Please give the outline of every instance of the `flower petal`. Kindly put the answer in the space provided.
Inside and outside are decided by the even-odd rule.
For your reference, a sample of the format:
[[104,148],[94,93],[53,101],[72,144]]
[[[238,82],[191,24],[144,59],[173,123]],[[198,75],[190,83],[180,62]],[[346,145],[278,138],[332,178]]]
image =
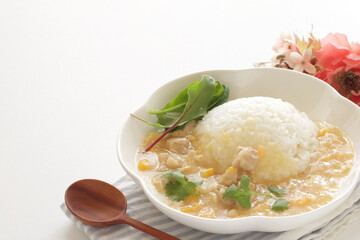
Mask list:
[[290,55],[290,59],[295,63],[299,63],[303,61],[303,56],[302,56],[297,52],[291,52]]
[[308,48],[308,50],[307,48],[304,52],[303,59],[305,62],[309,62],[311,60],[312,54],[312,50]]
[[319,78],[330,84],[331,84],[331,83],[328,78],[328,71],[324,70],[315,74],[315,77]]
[[316,69],[314,65],[308,62],[307,62],[303,64],[304,68],[304,70],[308,73],[312,75],[316,73]]
[[356,61],[360,61],[360,55],[352,53],[350,54],[349,54],[345,57],[348,59],[350,59]]
[[326,44],[328,45],[323,46],[320,50],[315,52],[315,55],[318,61],[319,65],[326,69],[336,69],[336,68],[341,66],[342,61],[341,60],[345,58],[350,52],[350,50],[348,49],[340,49],[331,44]]
[[355,54],[360,55],[360,44],[358,43],[352,43],[350,44],[351,48],[351,52]]
[[293,69],[293,70],[297,71],[302,72],[304,71],[304,67],[303,64],[299,64],[301,63],[297,64],[296,64]]
[[289,51],[285,53],[285,63],[286,63],[288,64],[290,68],[293,68],[294,67],[296,63],[292,61],[292,59],[290,57],[291,51],[290,53]]
[[324,46],[328,44],[331,44],[338,48],[343,48],[350,49],[350,45],[348,41],[347,36],[344,34],[337,33],[333,34],[334,33],[329,33],[326,37],[321,40],[321,45]]
[[353,90],[351,90],[351,94],[354,96],[360,96],[360,91],[356,92]]
[[360,68],[360,60],[356,60],[348,58],[346,59],[343,60],[343,61],[346,65],[347,70],[352,69],[356,69]]
[[284,43],[282,39],[278,38],[274,44],[272,48],[275,52],[281,52]]

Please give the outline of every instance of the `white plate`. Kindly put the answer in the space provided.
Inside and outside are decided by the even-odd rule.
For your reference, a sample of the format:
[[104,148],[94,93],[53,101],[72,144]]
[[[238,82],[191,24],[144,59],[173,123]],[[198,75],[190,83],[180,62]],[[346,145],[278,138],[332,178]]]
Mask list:
[[293,71],[274,68],[256,68],[240,70],[218,70],[201,72],[188,75],[169,82],[157,90],[153,94],[144,105],[134,112],[139,117],[153,122],[157,120],[148,114],[147,110],[160,108],[191,82],[198,80],[205,74],[213,77],[217,80],[230,87],[230,99],[254,96],[263,96],[279,98],[291,103],[298,109],[308,114],[310,119],[327,121],[343,129],[353,140],[357,157],[349,174],[342,182],[339,193],[330,203],[315,210],[298,215],[282,217],[254,216],[232,219],[207,219],[183,213],[164,204],[157,197],[154,188],[143,181],[138,172],[135,160],[135,155],[139,145],[146,135],[155,129],[131,117],[127,119],[119,133],[118,144],[118,155],[120,162],[124,169],[143,189],[147,197],[158,209],[171,218],[185,225],[208,232],[230,234],[248,231],[283,231],[297,228],[322,217],[336,208],[351,194],[359,179],[360,127],[360,108],[339,94],[329,85],[314,77]]

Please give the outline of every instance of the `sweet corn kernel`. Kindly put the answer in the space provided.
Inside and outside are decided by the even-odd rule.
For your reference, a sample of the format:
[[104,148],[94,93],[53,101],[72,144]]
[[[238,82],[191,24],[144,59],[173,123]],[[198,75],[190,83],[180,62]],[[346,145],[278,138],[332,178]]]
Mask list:
[[264,147],[263,146],[259,146],[257,149],[258,153],[258,159],[261,159],[263,157],[264,153]]
[[341,169],[343,174],[345,175],[349,173],[348,172],[352,169],[351,168],[346,166],[347,167],[344,167]]
[[291,201],[291,205],[298,206],[298,207],[302,207],[310,205],[313,201],[314,199],[308,197],[304,197],[293,201]]
[[230,166],[232,167],[230,167],[225,171],[225,175],[233,175],[237,174],[237,168]]
[[208,168],[210,169],[203,170],[200,174],[201,177],[206,178],[210,177],[210,176],[214,175],[214,171],[215,172],[213,168]]
[[190,207],[185,207],[187,208],[182,208],[181,211],[185,213],[190,213],[194,210]]
[[187,196],[184,200],[184,204],[188,205],[194,203],[194,202],[198,202],[199,201],[199,197],[195,195],[191,195]]
[[193,136],[191,134],[188,138],[189,141],[195,141],[197,139]]
[[325,128],[323,129],[321,129],[318,134],[319,137],[324,136],[328,131],[329,133],[329,129]]
[[183,174],[189,174],[192,168],[190,167],[192,166],[186,166],[182,168],[181,171]]
[[193,203],[192,206],[193,211],[200,211],[203,207],[198,203]]
[[237,168],[231,166],[221,175],[218,182],[221,184],[228,186],[229,186],[233,183],[235,183],[238,175],[237,170],[238,172]]
[[201,205],[197,203],[193,203],[192,205],[191,203],[191,207],[186,207],[181,209],[182,212],[186,213],[197,212],[201,210],[202,208],[202,206]]
[[138,163],[138,169],[142,171],[145,171],[151,169],[151,166],[149,161],[147,160],[140,160]]

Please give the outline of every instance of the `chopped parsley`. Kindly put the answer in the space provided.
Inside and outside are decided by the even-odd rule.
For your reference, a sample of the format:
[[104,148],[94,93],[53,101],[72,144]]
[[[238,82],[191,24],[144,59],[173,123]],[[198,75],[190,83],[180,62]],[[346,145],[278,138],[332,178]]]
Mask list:
[[283,199],[277,199],[272,206],[272,210],[277,212],[281,212],[287,209],[288,209],[289,205],[289,202],[287,200]]
[[271,193],[278,197],[283,195],[287,192],[285,191],[287,190],[278,188],[271,186],[269,186],[268,189]]
[[190,181],[189,181],[187,177],[178,171],[171,171],[173,172],[168,172],[163,175],[164,178],[169,179],[169,181],[166,185],[165,187],[166,191],[166,195],[171,199],[176,201],[180,201],[184,200],[187,196],[194,194],[196,194],[196,187],[202,184],[202,182]]
[[[276,198],[273,195],[261,193],[258,193],[250,191],[250,179],[247,175],[243,175],[241,178],[240,183],[238,187],[234,184],[233,184],[228,188],[224,191],[223,198],[233,199],[237,201],[243,208],[250,209],[251,207],[251,203],[250,199],[252,195],[259,195],[268,197],[272,198]],[[279,212],[286,210],[289,206],[289,202],[287,200],[283,199],[276,199],[271,209],[274,211]],[[275,195],[276,197],[284,195],[286,192],[285,190],[270,186],[268,189],[271,193]]]
[[250,179],[247,175],[243,175],[241,178],[240,183],[238,187],[234,184],[233,184],[228,188],[224,191],[223,198],[227,198],[236,200],[240,205],[244,208],[250,209],[251,207],[250,197],[253,195],[260,195],[269,197],[273,197],[271,195],[267,194],[251,192],[249,184],[250,184]]

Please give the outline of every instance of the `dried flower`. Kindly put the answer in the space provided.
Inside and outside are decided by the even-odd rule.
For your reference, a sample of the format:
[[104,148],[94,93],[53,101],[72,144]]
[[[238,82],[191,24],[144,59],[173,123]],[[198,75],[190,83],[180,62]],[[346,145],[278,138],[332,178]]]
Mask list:
[[281,54],[283,54],[289,51],[296,51],[297,47],[296,47],[294,39],[290,34],[286,33],[282,33],[280,37],[281,38],[278,38],[273,46],[273,50],[278,53]]
[[310,62],[312,58],[312,50],[308,48],[304,51],[303,55],[297,52],[290,52],[286,54],[285,55],[285,61],[289,66],[291,68],[294,70],[301,72],[305,71],[310,74],[314,74],[316,73],[316,69],[314,65]]
[[311,32],[308,38],[300,37],[297,35],[282,34],[272,49],[278,54],[272,58],[273,66],[284,68],[291,69],[309,74],[319,78],[330,84],[341,94],[360,106],[360,43],[349,43],[346,35],[338,33],[333,34],[331,33],[321,40],[317,39]]
[[320,49],[321,45],[320,40],[316,39],[312,33],[310,33],[308,38],[306,39],[295,34],[291,35],[287,34],[282,34],[273,47],[273,50],[279,54],[272,59],[273,66],[278,67],[284,68],[293,69],[297,71],[304,72],[313,75],[320,69],[316,67],[314,63],[314,51]]

